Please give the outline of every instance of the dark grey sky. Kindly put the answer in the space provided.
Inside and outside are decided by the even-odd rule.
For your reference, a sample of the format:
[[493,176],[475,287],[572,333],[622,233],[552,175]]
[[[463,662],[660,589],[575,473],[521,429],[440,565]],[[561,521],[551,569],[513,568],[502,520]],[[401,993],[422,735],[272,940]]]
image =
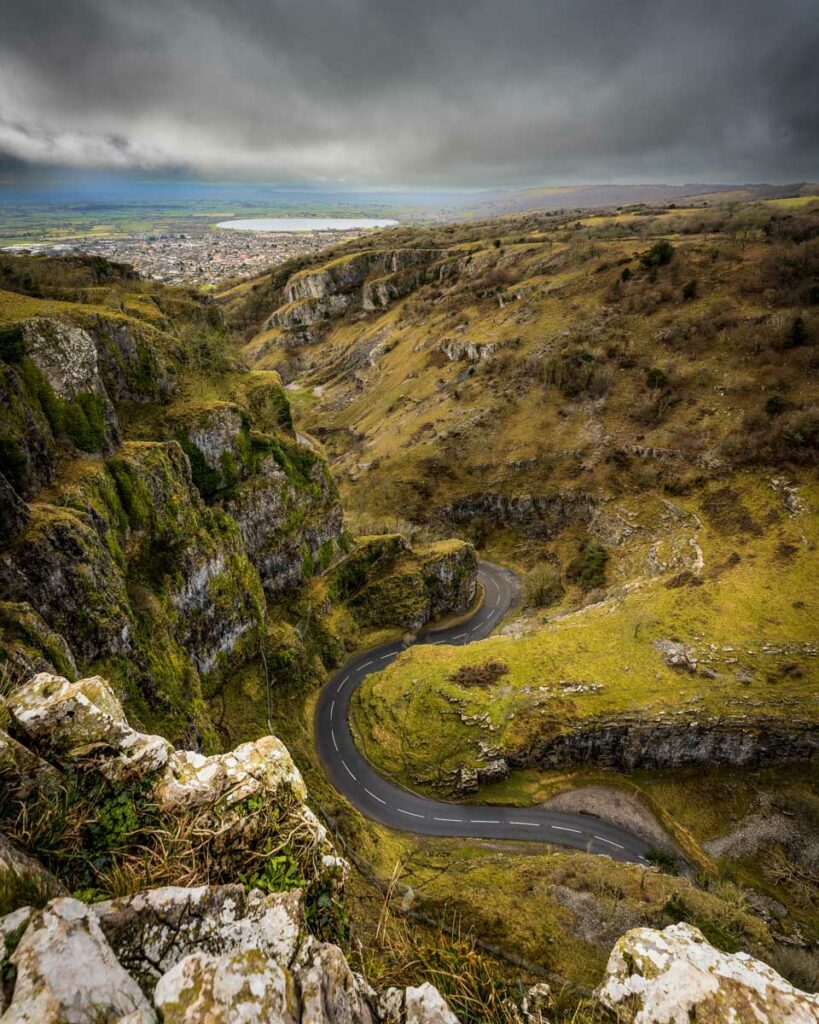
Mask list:
[[789,181],[819,178],[819,0],[323,0],[0,0],[0,167],[53,166],[183,170],[229,179],[466,186],[583,181]]

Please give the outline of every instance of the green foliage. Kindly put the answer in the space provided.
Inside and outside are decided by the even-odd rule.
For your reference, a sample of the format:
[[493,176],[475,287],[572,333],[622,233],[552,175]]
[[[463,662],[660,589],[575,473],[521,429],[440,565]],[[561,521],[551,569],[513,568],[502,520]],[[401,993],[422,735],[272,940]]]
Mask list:
[[588,538],[581,541],[578,554],[567,567],[567,578],[573,582],[577,582],[584,592],[603,587],[606,580],[606,566],[609,559],[609,555],[605,548],[596,540]]
[[194,484],[205,501],[211,501],[218,493],[222,485],[221,474],[209,466],[202,451],[184,434],[180,434],[177,438],[190,462],[192,479]]
[[143,528],[150,518],[150,496],[144,483],[138,479],[132,467],[127,460],[119,458],[108,459],[107,466],[114,480],[120,504],[126,515],[128,523],[132,529],[137,530]]
[[350,921],[344,902],[336,896],[331,886],[326,884],[312,886],[307,890],[305,902],[305,916],[310,931],[322,941],[329,942],[344,946],[348,943],[350,935]]
[[286,891],[297,888],[304,888],[307,884],[301,873],[298,863],[288,854],[277,854],[268,857],[263,863],[261,869],[250,874],[239,873],[239,878],[248,890],[255,888],[267,893]]
[[641,265],[647,269],[654,269],[667,264],[671,261],[674,253],[673,245],[666,239],[660,239],[646,252],[640,255],[640,259]]
[[0,471],[17,490],[21,490],[24,483],[27,466],[26,456],[18,440],[10,435],[0,435]]
[[21,325],[17,324],[0,326],[0,356],[6,363],[19,363],[25,355],[24,333]]
[[663,849],[652,846],[647,850],[645,855],[647,860],[666,874],[675,875],[679,874],[679,864],[678,859],[674,855]]
[[765,403],[765,412],[770,417],[774,417],[782,414],[788,407],[787,400],[780,394],[775,393],[768,396]]
[[101,396],[93,393],[83,393],[65,403],[64,420],[64,431],[78,449],[89,453],[99,451],[105,443],[104,403]]
[[322,544],[319,551],[318,560],[320,566],[322,570],[326,570],[330,565],[332,561],[334,550],[334,546],[332,538],[327,538]]
[[530,571],[524,579],[524,591],[527,605],[531,607],[540,608],[548,607],[560,601],[564,592],[560,579],[560,574],[555,566],[548,564],[540,564]]
[[98,851],[107,853],[123,848],[140,829],[140,819],[133,795],[126,790],[112,795],[99,804],[95,818],[88,820],[86,828],[86,836],[89,847]]
[[660,390],[664,389],[670,384],[667,375],[660,368],[652,367],[646,371],[646,384],[649,389],[654,390]]

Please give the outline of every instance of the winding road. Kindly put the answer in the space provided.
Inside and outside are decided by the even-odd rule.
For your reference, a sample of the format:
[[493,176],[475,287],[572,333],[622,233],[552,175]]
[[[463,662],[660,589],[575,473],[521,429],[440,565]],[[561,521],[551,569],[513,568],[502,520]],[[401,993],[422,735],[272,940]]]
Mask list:
[[[366,651],[352,659],[328,680],[318,699],[314,723],[316,749],[327,774],[336,789],[364,815],[387,826],[419,834],[435,836],[545,842],[608,855],[618,860],[645,863],[646,844],[643,839],[596,816],[549,811],[539,807],[526,808],[446,802],[422,797],[383,779],[356,748],[349,724],[349,708],[352,694],[369,673],[382,670],[406,647],[399,641]],[[481,560],[477,573],[485,594],[484,602],[471,618],[449,628],[421,633],[415,643],[463,645],[487,637],[507,612],[516,592],[518,579],[506,569]]]

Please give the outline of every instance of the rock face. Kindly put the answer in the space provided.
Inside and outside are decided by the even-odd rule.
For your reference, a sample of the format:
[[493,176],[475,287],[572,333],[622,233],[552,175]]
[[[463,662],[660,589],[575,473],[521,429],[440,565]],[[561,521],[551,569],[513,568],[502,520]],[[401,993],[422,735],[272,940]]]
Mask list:
[[548,769],[589,762],[629,770],[640,768],[655,769],[705,764],[755,766],[774,762],[812,760],[819,752],[819,728],[815,723],[757,719],[748,724],[741,719],[717,718],[710,720],[679,719],[675,721],[620,720],[609,723],[593,722],[569,732],[537,739],[527,749],[509,753],[506,758],[512,768],[537,767]]
[[[344,522],[337,492],[322,454],[299,444],[293,431],[288,401],[277,373],[234,371],[221,401],[193,398],[162,408],[172,391],[159,351],[169,352],[157,329],[127,316],[103,317],[78,305],[76,314],[28,318],[4,331],[0,375],[0,587],[0,646],[16,680],[42,670],[73,676],[78,663],[88,675],[104,659],[107,672],[128,680],[137,713],[177,742],[216,745],[203,700],[234,669],[258,655],[266,616],[264,591],[278,597],[336,559]],[[145,418],[152,440],[121,442],[120,401],[156,405]],[[47,501],[35,501],[44,485],[52,483]]]
[[337,594],[345,599],[361,625],[371,628],[395,626],[415,631],[447,612],[462,613],[470,607],[476,595],[477,563],[472,545],[458,541],[447,541],[412,550],[399,534],[372,537],[360,538],[354,551],[336,567],[332,585]]
[[255,949],[262,955],[286,965],[291,963],[302,939],[303,910],[300,890],[268,894],[255,890],[246,895],[242,885],[194,888],[168,887],[96,904],[90,908],[97,917],[103,932],[120,962],[148,993],[152,992],[161,977],[194,952],[210,956],[229,955]]
[[687,1024],[695,1019],[700,1024],[814,1024],[819,1020],[819,996],[797,990],[767,965],[744,953],[725,954],[711,946],[699,930],[686,924],[677,924],[660,931],[644,928],[634,929],[618,940],[609,959],[604,980],[596,994],[602,1003],[618,1013],[618,1019],[633,1024]]
[[484,493],[458,499],[438,512],[439,516],[446,521],[461,524],[482,518],[495,526],[510,526],[526,536],[538,539],[550,539],[571,523],[586,523],[591,520],[596,503],[590,495],[573,491],[562,491],[554,494],[520,497],[491,493]]
[[323,460],[316,460],[306,471],[307,483],[298,487],[274,458],[263,461],[254,477],[241,485],[226,503],[226,509],[239,525],[245,549],[258,572],[267,595],[277,596],[301,585],[317,566],[326,567],[334,556],[343,530],[343,513],[335,485]]
[[0,363],[0,432],[5,438],[0,470],[21,499],[28,500],[53,477],[59,457],[64,451],[110,452],[118,442],[122,431],[112,402],[123,399],[140,402],[158,400],[169,395],[170,385],[148,328],[130,317],[110,318],[98,315],[76,322],[66,316],[30,319],[18,326],[16,342]]
[[0,970],[12,981],[3,1024],[152,1024],[160,1018],[166,1024],[380,1024],[457,1024],[457,1020],[433,985],[390,991],[380,996],[352,971],[339,947],[318,941],[307,932],[300,892],[245,894],[242,885],[215,887],[160,889],[89,907],[69,897],[52,901],[41,911],[23,910],[0,920]]
[[[15,691],[6,703],[11,727],[21,742],[9,738],[3,755],[3,736],[0,732],[0,772],[2,783],[25,800],[25,786],[38,786],[39,762],[36,751],[61,764],[96,772],[113,785],[136,784],[146,801],[163,811],[180,817],[202,813],[228,841],[231,834],[242,835],[246,825],[244,803],[254,799],[279,808],[282,827],[298,827],[318,851],[321,867],[316,869],[325,884],[340,889],[346,873],[346,863],[337,857],[324,827],[305,804],[306,787],[285,746],[275,736],[266,736],[226,753],[208,757],[189,751],[176,751],[166,739],[138,732],[127,723],[121,704],[105,680],[97,676],[76,682],[42,673]],[[46,765],[44,783],[50,784],[55,768]]]
[[[256,650],[265,612],[261,585],[243,545],[238,525],[221,513],[206,508],[192,482],[188,460],[177,443],[130,442],[105,464],[94,463],[61,493],[62,504],[35,506],[28,525],[13,545],[0,553],[0,589],[10,601],[26,602],[68,648],[70,658],[88,663],[103,658],[129,655],[149,666],[149,653],[165,643],[169,663],[179,672],[180,712],[198,696],[197,672],[203,675],[224,671]],[[139,592],[130,585],[138,566],[142,582]]]
[[154,1024],[157,1015],[136,982],[119,963],[105,939],[96,917],[82,902],[69,898],[59,898],[33,914],[9,961],[16,973],[12,998],[3,1018],[4,1024],[92,1024],[121,1022],[131,1024]]
[[457,273],[467,255],[462,250],[400,249],[396,250],[371,250],[339,258],[319,268],[299,272],[289,279],[284,289],[285,304],[272,313],[265,325],[265,329],[278,328],[283,332],[281,343],[289,347],[296,347],[317,341],[330,321],[354,310],[370,311],[383,307],[428,282],[444,280]]

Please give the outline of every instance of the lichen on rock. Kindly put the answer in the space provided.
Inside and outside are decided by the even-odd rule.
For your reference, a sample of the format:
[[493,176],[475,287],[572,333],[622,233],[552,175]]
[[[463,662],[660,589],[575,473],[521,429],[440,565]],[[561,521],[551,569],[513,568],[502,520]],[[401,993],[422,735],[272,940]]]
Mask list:
[[618,940],[610,956],[605,977],[596,994],[603,1005],[618,1012],[618,1019],[636,1024],[688,1024],[692,1020],[706,1024],[785,1024],[815,1024],[819,1018],[819,997],[796,989],[769,966],[745,953],[727,954],[711,946],[697,928],[681,923],[658,931],[647,928],[636,928]]

